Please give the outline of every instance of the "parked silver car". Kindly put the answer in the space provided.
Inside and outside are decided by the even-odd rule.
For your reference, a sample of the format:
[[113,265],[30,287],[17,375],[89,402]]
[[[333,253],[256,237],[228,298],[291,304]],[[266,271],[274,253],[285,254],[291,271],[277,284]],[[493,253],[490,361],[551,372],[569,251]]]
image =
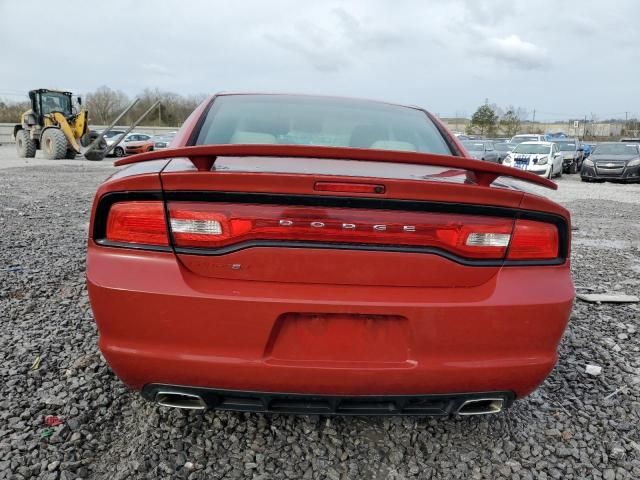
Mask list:
[[476,159],[495,163],[499,163],[499,157],[498,152],[494,149],[493,142],[486,140],[464,140],[462,142],[466,150]]

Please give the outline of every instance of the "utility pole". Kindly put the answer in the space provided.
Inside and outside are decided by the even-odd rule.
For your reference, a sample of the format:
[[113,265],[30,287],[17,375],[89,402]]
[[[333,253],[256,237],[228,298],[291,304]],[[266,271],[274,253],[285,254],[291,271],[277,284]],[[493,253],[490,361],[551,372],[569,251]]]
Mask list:
[[536,110],[534,107],[533,111],[532,126],[529,133],[533,133],[532,132],[535,127],[533,124],[535,124]]
[[[624,129],[625,133],[628,128],[628,112],[625,112],[625,123],[623,127],[623,131]],[[634,135],[635,137],[635,133],[634,131]]]
[[584,118],[583,131],[583,140],[587,139],[586,138],[586,130],[587,120],[587,116],[586,114]]

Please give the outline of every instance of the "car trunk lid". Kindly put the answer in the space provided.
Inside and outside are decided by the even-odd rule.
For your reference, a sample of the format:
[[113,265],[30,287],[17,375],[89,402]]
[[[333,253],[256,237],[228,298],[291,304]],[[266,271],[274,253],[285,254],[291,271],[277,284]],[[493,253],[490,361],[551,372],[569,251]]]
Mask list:
[[268,282],[429,287],[473,287],[490,281],[502,266],[523,193],[513,188],[488,187],[501,174],[530,179],[527,173],[468,159],[402,152],[383,152],[347,149],[265,146],[226,145],[210,147],[193,147],[141,155],[137,157],[175,156],[160,175],[172,232],[172,243],[182,266],[202,277]]

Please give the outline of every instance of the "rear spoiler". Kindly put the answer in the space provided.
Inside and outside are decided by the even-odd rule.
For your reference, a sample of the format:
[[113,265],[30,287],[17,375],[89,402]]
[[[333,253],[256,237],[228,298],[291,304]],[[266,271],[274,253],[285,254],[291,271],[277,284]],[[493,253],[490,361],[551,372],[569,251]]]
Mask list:
[[481,186],[489,186],[497,178],[502,176],[514,178],[555,190],[558,186],[550,180],[525,171],[488,162],[462,157],[425,153],[401,151],[299,145],[242,144],[225,144],[221,145],[206,145],[171,148],[139,154],[118,160],[113,165],[120,166],[160,159],[189,158],[198,171],[210,171],[217,157],[281,157],[329,159],[437,166],[465,170],[470,181]]

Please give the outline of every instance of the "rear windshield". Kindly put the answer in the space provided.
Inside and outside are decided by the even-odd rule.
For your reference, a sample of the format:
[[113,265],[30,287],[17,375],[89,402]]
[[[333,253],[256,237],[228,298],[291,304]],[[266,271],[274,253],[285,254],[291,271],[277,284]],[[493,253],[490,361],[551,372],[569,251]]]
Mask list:
[[414,151],[450,155],[451,151],[437,128],[425,113],[417,109],[381,103],[359,100],[280,95],[227,95],[217,97],[204,122],[196,140],[196,145],[219,144],[278,144],[368,148],[389,150]]

